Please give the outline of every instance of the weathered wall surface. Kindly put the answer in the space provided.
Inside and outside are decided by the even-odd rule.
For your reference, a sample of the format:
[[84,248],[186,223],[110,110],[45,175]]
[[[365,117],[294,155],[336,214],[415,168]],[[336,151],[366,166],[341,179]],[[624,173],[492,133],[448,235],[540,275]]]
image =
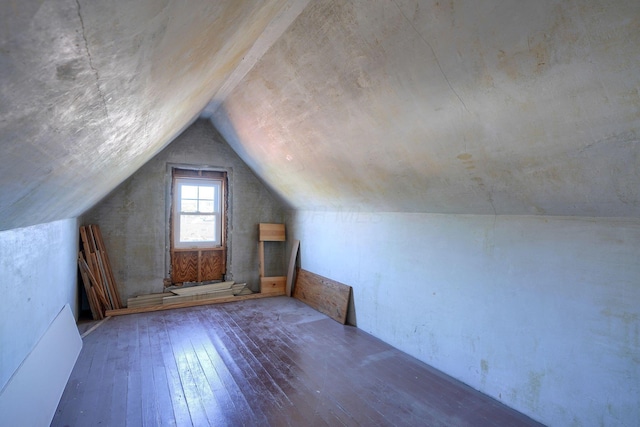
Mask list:
[[221,88],[274,18],[291,4],[289,0],[154,0],[97,2],[82,0],[25,0],[0,2],[0,230],[13,228],[77,216],[90,208],[162,149],[190,123]]
[[[136,295],[163,291],[163,278],[168,277],[168,261],[166,257],[168,249],[168,189],[171,182],[167,164],[173,164],[216,167],[227,171],[229,184],[229,201],[227,278],[239,282],[247,282],[254,290],[258,290],[257,227],[258,222],[283,222],[283,208],[281,202],[270,193],[212,127],[208,121],[201,120],[196,122],[172,143],[121,185],[105,199],[81,218],[83,224],[96,223],[101,228],[117,282],[124,299]],[[267,271],[284,272],[284,245],[269,245],[266,257]]]
[[300,239],[303,268],[353,286],[358,327],[550,426],[636,425],[640,411],[640,220],[516,216],[471,216],[353,212],[298,211],[289,218],[293,238]]
[[49,326],[65,305],[68,303],[77,318],[77,270],[78,228],[76,219],[68,219],[55,222],[0,232],[0,391],[25,358],[30,353]]
[[458,1],[414,0],[313,0],[211,117],[215,125],[254,170],[296,208],[473,214],[555,215],[599,217],[640,217],[640,2],[633,0],[598,1],[516,0]]

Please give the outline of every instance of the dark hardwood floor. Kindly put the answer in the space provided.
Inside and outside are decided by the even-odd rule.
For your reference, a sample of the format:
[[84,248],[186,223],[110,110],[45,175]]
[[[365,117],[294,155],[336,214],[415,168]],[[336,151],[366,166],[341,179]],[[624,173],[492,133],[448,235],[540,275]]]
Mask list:
[[407,355],[354,327],[343,326],[294,299],[278,297],[242,302],[115,317],[84,338],[84,346],[56,411],[52,426],[287,426],[393,425],[410,426],[530,426],[539,424]]

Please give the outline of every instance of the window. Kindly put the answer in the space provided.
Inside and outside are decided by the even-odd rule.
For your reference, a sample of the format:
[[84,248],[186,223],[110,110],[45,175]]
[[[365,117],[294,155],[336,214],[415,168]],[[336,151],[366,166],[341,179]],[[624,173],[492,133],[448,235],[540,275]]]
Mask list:
[[227,176],[225,172],[202,169],[179,169],[172,166],[171,171],[172,176],[170,234],[170,273],[171,283],[199,282],[223,279],[226,272],[226,218]]
[[[212,177],[220,173],[205,171],[189,171],[175,170],[174,174],[173,203],[173,247],[177,249],[200,248],[210,248],[222,246],[224,241],[223,232],[224,214],[223,216],[224,176]],[[200,173],[200,176],[181,176],[181,175]]]
[[222,187],[221,182],[202,179],[191,179],[177,178],[175,182],[176,206],[176,217],[174,239],[175,248],[206,247],[221,246],[221,212],[220,203]]

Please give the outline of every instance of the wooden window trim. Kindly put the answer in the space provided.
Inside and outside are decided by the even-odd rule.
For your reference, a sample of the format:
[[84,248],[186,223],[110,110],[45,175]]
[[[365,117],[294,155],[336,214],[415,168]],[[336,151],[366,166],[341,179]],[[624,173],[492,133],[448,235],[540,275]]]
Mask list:
[[[170,190],[171,200],[169,214],[169,230],[170,250],[169,254],[171,267],[169,271],[172,283],[180,283],[186,281],[199,281],[223,279],[226,272],[226,252],[227,238],[226,233],[227,223],[228,195],[227,191],[228,187],[227,172],[202,169],[189,169],[172,167],[171,172],[171,185]],[[180,178],[193,179],[214,180],[220,182],[220,244],[215,246],[203,245],[189,247],[176,247],[174,238],[175,228],[175,221],[179,221],[176,179]],[[184,265],[186,259],[190,260]],[[212,272],[216,277],[211,277]]]

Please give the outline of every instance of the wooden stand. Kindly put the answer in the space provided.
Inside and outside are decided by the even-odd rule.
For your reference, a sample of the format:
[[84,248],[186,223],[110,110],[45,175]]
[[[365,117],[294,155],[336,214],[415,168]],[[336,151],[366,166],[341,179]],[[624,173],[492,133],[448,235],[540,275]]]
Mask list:
[[265,242],[283,242],[286,240],[285,233],[285,225],[281,224],[259,223],[259,241],[258,245],[259,263],[260,287],[260,292],[264,294],[275,294],[284,295],[287,278],[286,276],[277,276],[265,277],[264,264],[264,246]]

